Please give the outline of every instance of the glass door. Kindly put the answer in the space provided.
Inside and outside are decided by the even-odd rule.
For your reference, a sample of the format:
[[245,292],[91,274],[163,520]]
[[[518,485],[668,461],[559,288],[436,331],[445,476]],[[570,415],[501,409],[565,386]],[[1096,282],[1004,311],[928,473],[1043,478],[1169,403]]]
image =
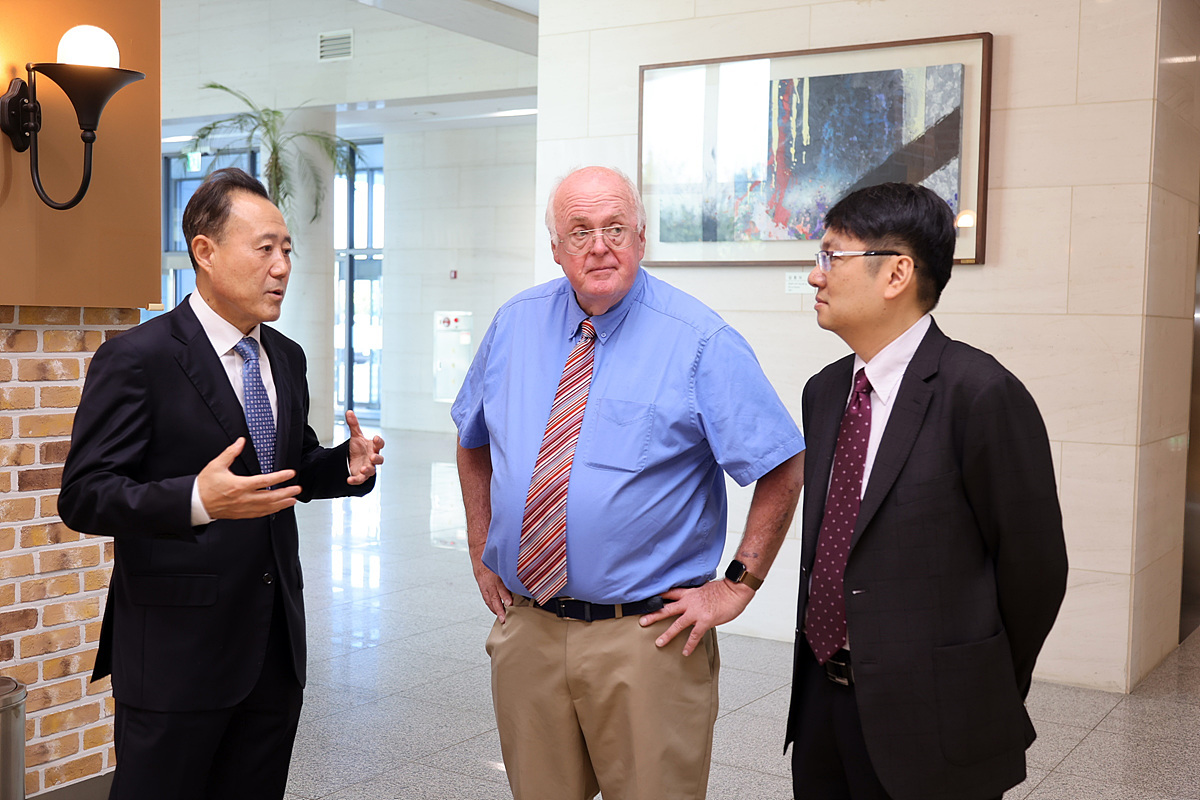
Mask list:
[[334,237],[337,280],[335,294],[335,403],[339,417],[352,408],[363,421],[379,422],[380,414],[380,368],[382,344],[382,290],[384,195],[381,143],[361,142],[357,144],[359,158],[350,174],[336,175],[334,185]]
[[[335,322],[335,387],[338,417],[342,416],[347,409],[353,409],[361,420],[378,421],[380,414],[380,366],[382,346],[382,254],[358,251],[340,251],[338,255]],[[347,307],[352,309],[348,324]]]

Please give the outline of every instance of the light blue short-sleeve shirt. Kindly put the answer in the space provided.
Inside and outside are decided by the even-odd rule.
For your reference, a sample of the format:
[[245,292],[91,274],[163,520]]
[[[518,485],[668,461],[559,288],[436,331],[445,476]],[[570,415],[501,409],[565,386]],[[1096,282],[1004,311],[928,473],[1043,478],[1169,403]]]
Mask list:
[[[746,486],[804,449],[804,439],[743,338],[703,303],[640,270],[632,288],[618,305],[591,320],[597,333],[592,382],[569,482],[567,506],[568,583],[562,595],[601,604],[643,600],[677,586],[697,585],[714,577],[723,550],[727,523],[727,503],[723,471]],[[485,335],[451,411],[463,448],[490,445],[492,517],[482,561],[514,592],[530,595],[515,573],[527,492],[562,369],[587,316],[578,306],[569,282],[563,278],[526,290],[501,307]]]

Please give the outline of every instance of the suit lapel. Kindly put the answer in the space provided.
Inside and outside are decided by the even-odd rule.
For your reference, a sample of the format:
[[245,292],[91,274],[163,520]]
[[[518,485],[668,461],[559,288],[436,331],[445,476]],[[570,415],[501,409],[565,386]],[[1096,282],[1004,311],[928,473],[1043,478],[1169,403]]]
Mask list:
[[172,334],[182,345],[176,355],[177,362],[208,406],[231,442],[239,437],[246,437],[246,444],[238,459],[249,474],[257,474],[260,470],[250,437],[243,410],[217,354],[186,299],[170,312],[172,319]]
[[890,491],[908,458],[924,420],[933,396],[933,390],[928,384],[929,379],[937,373],[941,356],[948,339],[932,320],[930,328],[917,349],[902,378],[892,411],[875,457],[866,491],[863,497],[851,544],[852,549]]
[[802,559],[805,565],[812,566],[825,506],[841,420],[850,391],[854,358],[851,354],[830,366],[813,384],[813,415],[806,422],[806,474],[802,551]]

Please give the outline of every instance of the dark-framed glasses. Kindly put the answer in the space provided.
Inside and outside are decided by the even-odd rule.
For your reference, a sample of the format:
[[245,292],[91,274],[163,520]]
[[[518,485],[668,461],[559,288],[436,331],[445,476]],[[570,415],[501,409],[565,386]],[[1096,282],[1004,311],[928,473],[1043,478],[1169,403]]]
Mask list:
[[816,262],[821,271],[827,273],[831,270],[834,258],[842,258],[866,256],[881,256],[885,255],[894,256],[903,255],[902,253],[892,250],[846,251],[836,251],[820,250],[816,252]]
[[624,249],[629,247],[633,244],[635,237],[633,228],[629,226],[617,225],[594,229],[572,231],[559,239],[570,254],[582,254],[592,247],[595,236],[602,236],[607,246],[613,249]]

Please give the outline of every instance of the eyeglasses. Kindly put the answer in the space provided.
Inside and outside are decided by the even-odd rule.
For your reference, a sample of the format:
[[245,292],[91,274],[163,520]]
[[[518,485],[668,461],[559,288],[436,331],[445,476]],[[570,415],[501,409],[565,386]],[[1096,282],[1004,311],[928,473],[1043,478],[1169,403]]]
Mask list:
[[879,256],[886,255],[895,256],[904,255],[898,251],[888,250],[854,251],[835,251],[821,250],[816,252],[816,262],[821,271],[826,273],[830,272],[834,258],[854,257],[865,256]]
[[565,236],[558,237],[568,252],[577,255],[585,252],[592,247],[595,236],[601,235],[608,247],[616,250],[625,249],[631,246],[634,241],[634,229],[628,226],[615,225],[602,228],[572,231]]

